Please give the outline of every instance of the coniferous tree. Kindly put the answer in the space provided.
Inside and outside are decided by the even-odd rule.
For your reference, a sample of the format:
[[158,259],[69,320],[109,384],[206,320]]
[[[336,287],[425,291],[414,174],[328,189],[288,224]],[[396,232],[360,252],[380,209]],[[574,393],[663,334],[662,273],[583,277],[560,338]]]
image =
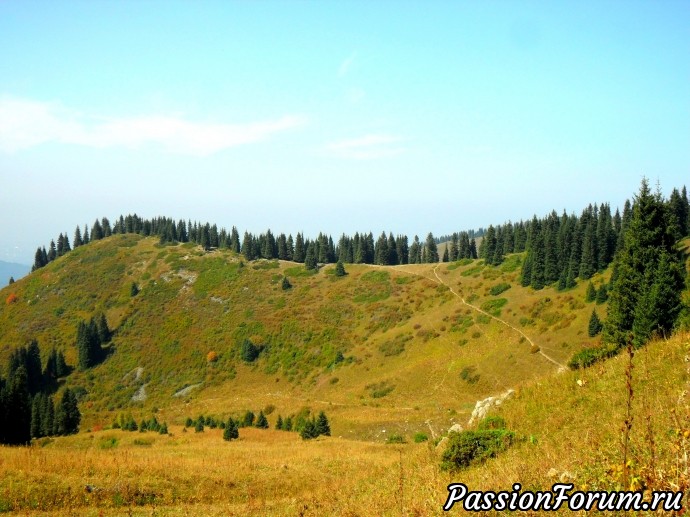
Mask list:
[[283,420],[281,415],[279,414],[276,422],[275,429],[278,430],[283,430]]
[[256,423],[256,427],[259,428],[266,429],[270,426],[269,425],[265,415],[263,411],[261,410],[257,418]]
[[629,222],[624,221],[625,232],[624,243],[616,258],[614,270],[616,274],[609,293],[609,311],[604,327],[604,340],[621,348],[631,340],[639,347],[655,332],[666,333],[670,331],[682,305],[680,297],[683,287],[683,270],[681,260],[674,246],[673,228],[664,202],[660,192],[652,193],[645,177],[638,193],[635,197]]
[[426,251],[426,263],[435,263],[439,262],[439,257],[436,243],[434,238],[432,232],[429,232],[425,242],[424,251]]
[[315,425],[315,430],[317,435],[321,435],[330,436],[331,434],[330,426],[327,418],[324,412],[322,410],[318,416]]
[[56,245],[54,241],[55,240],[51,240],[47,257],[47,262],[51,262],[57,258],[57,252]]
[[307,270],[316,270],[318,266],[317,262],[317,258],[315,250],[315,245],[311,242],[307,247],[304,263]]
[[79,226],[77,226],[75,230],[73,241],[73,247],[76,248],[82,245],[83,244],[82,240],[81,233]]
[[22,364],[17,369],[10,373],[6,389],[5,402],[5,413],[8,417],[4,423],[4,443],[12,445],[22,445],[28,443],[31,437],[31,400],[28,385],[28,378],[25,366]]
[[589,303],[595,301],[597,295],[597,291],[591,281],[588,285],[585,297],[585,302]]
[[315,438],[319,435],[316,430],[316,422],[312,419],[307,419],[303,427],[300,432],[300,436],[303,440],[307,440]]
[[91,233],[91,239],[92,241],[99,240],[103,239],[104,237],[103,229],[99,220],[97,218],[92,226]]
[[603,327],[603,325],[600,320],[597,314],[595,309],[593,309],[589,322],[588,329],[588,336],[593,337],[600,333]]
[[301,233],[297,233],[295,243],[295,247],[293,257],[293,262],[304,263],[306,253],[303,235]]
[[336,264],[335,270],[335,274],[337,277],[341,277],[346,275],[347,274],[344,267],[342,260],[338,260]]
[[448,247],[447,245],[444,249],[444,252],[442,258],[442,262],[446,263],[449,262],[449,256]]
[[239,434],[238,430],[237,425],[233,418],[229,416],[227,423],[225,424],[225,428],[223,434],[223,439],[227,441],[231,441],[231,440],[239,438]]
[[255,416],[253,412],[249,410],[244,414],[243,421],[242,420],[243,427],[252,427],[255,419]]
[[450,262],[454,262],[458,260],[458,256],[459,248],[458,246],[459,242],[457,233],[453,233],[452,235],[449,254],[448,253],[448,258]]
[[283,430],[288,431],[292,431],[293,429],[293,421],[292,416],[288,416],[285,420],[283,424]]
[[282,290],[288,290],[292,288],[292,285],[289,280],[285,275],[283,278],[281,288],[282,286]]
[[608,299],[608,290],[606,284],[602,284],[597,291],[595,300],[597,304],[601,304],[606,302]]

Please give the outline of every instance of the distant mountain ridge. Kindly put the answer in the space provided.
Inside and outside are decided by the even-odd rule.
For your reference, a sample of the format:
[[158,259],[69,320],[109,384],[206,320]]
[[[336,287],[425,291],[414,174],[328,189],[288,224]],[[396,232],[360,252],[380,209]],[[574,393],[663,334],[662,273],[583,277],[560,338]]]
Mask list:
[[9,282],[10,276],[16,280],[23,277],[28,274],[31,270],[31,266],[23,264],[8,262],[0,260],[0,285]]

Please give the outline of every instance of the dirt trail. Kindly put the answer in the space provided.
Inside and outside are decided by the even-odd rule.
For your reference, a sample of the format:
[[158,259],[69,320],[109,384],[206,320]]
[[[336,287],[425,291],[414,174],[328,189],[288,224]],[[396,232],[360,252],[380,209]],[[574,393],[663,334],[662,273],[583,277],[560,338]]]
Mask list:
[[478,307],[466,302],[464,298],[449,285],[444,282],[436,272],[440,264],[434,267],[433,271],[434,275],[439,283],[447,287],[453,295],[460,299],[463,304],[478,312],[487,316],[505,325],[521,335],[524,339],[528,341],[532,347],[539,349],[539,354],[560,369],[558,371],[563,371],[567,370],[566,366],[560,363],[545,353],[525,334],[522,331],[501,318],[492,315]]

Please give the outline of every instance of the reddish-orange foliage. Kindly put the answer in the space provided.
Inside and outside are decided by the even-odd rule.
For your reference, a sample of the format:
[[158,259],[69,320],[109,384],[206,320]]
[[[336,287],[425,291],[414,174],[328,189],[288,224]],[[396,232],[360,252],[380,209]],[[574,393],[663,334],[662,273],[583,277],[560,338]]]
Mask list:
[[207,355],[207,361],[210,362],[214,362],[218,360],[218,356],[216,352],[214,351],[210,351]]
[[14,303],[18,300],[18,298],[15,293],[11,293],[7,298],[6,300],[6,304],[8,305]]

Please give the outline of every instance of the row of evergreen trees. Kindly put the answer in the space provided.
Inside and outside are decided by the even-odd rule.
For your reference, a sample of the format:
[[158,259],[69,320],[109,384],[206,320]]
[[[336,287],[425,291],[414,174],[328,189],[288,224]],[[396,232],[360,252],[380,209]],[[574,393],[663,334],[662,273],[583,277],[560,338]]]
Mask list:
[[45,436],[73,434],[77,432],[81,418],[75,394],[67,388],[63,392],[59,402],[55,405],[52,395],[58,388],[57,378],[69,375],[70,370],[61,351],[51,350],[43,369],[38,341],[32,340],[27,347],[20,347],[11,353],[7,366],[7,378],[0,378],[0,443],[18,445],[29,443],[31,439]]
[[[247,410],[241,419],[236,420],[231,417],[228,418],[227,422],[210,416],[201,415],[195,419],[188,417],[185,422],[185,428],[194,428],[196,432],[203,432],[205,427],[225,429],[223,436],[226,441],[238,438],[238,429],[245,427],[254,427],[262,429],[269,429],[269,423],[263,410],[256,416],[253,411]],[[303,439],[312,439],[322,435],[331,436],[330,424],[324,411],[319,412],[318,416],[313,416],[309,410],[305,408],[297,414],[292,414],[284,419],[279,413],[275,426],[275,430],[292,431],[298,432]]]
[[[295,237],[282,233],[276,236],[269,230],[258,235],[246,231],[241,240],[237,228],[233,226],[229,233],[216,225],[159,217],[151,220],[143,219],[136,215],[119,216],[114,226],[106,217],[94,222],[90,231],[85,224],[83,232],[77,225],[71,247],[66,234],[59,234],[57,246],[52,239],[47,252],[44,246],[37,249],[32,270],[41,268],[72,249],[115,234],[135,233],[145,236],[158,236],[161,243],[193,242],[208,250],[215,248],[229,249],[237,253],[242,253],[247,260],[264,259],[277,259],[309,264],[342,262],[387,265],[440,262],[436,240],[430,232],[423,243],[416,235],[411,245],[407,236],[382,233],[376,241],[372,233],[357,233],[353,236],[342,235],[336,246],[331,236],[320,233],[317,238],[312,240],[299,233]],[[457,241],[457,248],[450,251],[451,261],[463,258],[477,258],[477,247],[474,237],[470,238],[471,232],[454,233],[452,238]]]

